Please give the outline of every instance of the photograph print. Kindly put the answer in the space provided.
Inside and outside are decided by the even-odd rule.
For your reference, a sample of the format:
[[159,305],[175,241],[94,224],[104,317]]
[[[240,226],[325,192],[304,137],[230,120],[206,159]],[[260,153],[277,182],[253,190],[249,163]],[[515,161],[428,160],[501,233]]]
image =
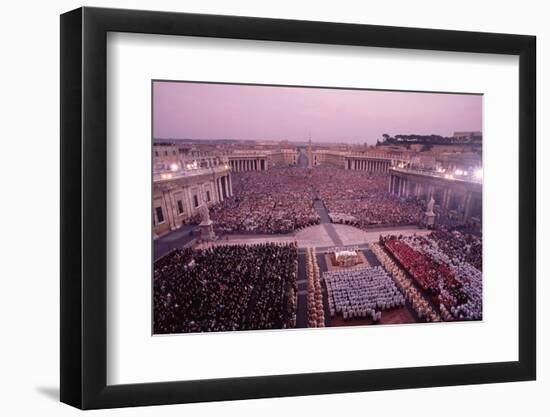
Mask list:
[[403,324],[479,321],[483,319],[482,262],[482,120],[483,94],[471,93],[427,92],[152,80],[152,228],[153,256],[152,289],[153,306],[152,331],[154,335],[169,334],[360,326]]

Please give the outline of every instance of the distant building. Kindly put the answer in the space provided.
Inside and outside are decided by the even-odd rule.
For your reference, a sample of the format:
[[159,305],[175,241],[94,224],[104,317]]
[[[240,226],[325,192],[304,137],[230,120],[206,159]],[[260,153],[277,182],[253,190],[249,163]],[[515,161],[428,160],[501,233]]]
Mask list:
[[248,171],[263,171],[278,166],[287,166],[296,165],[297,161],[298,153],[295,148],[263,149],[238,149],[229,151],[225,154],[233,171],[235,172]]
[[458,132],[454,132],[453,137],[453,138],[461,140],[468,140],[476,138],[481,138],[482,136],[482,132],[478,131],[460,131]]
[[376,172],[381,173],[388,172],[388,169],[392,166],[400,164],[403,166],[409,163],[409,158],[408,153],[379,151],[380,150],[361,152],[351,150],[347,151],[327,149],[314,150],[314,161],[315,165],[329,164],[341,168],[348,170],[359,170],[369,172]]

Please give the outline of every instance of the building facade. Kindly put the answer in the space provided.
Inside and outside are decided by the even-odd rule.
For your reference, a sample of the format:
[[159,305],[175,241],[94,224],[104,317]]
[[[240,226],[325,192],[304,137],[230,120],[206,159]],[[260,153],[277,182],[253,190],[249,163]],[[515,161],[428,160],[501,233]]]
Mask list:
[[172,164],[172,169],[168,171],[158,171],[153,173],[153,194],[152,215],[154,238],[173,230],[177,229],[199,213],[199,208],[203,203],[210,207],[233,195],[230,166],[226,163],[212,163],[219,160],[205,157],[185,161],[181,167],[176,168],[176,162]]
[[378,152],[362,152],[346,151],[326,149],[318,149],[313,152],[314,154],[313,160],[315,165],[329,164],[347,170],[358,170],[373,173],[387,173],[390,167],[399,165],[406,166],[410,163],[410,159],[408,155],[394,153]]
[[365,171],[371,173],[387,173],[391,167],[396,166],[404,167],[410,165],[410,159],[408,155],[400,154],[395,154],[383,152],[375,152],[355,153],[351,152],[345,156],[344,168],[348,170],[356,170]]
[[281,148],[279,149],[268,149],[264,150],[248,149],[242,149],[229,151],[226,155],[230,166],[234,172],[253,171],[264,171],[276,166],[289,166],[296,165],[298,156],[298,151],[294,148]]
[[345,168],[345,155],[348,153],[344,151],[321,149],[313,150],[313,161],[314,165],[320,165],[327,164],[335,166],[341,168]]

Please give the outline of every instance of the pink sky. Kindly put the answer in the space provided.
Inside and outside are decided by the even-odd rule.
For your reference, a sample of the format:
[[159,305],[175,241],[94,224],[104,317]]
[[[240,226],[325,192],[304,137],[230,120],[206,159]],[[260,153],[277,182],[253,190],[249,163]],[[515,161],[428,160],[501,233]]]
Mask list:
[[393,134],[437,134],[448,137],[455,131],[482,131],[482,95],[470,95],[311,88],[281,87],[175,82],[155,82],[153,88],[153,136],[160,139],[246,139],[304,141],[311,135],[313,142],[341,142],[374,144],[383,133]]

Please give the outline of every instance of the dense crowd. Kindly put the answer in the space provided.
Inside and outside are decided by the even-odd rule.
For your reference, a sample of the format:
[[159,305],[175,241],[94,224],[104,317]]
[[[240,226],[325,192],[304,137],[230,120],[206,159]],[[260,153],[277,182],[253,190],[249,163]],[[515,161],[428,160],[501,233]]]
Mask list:
[[388,236],[380,240],[384,246],[398,261],[439,309],[440,314],[444,320],[478,320],[482,318],[482,285],[481,272],[472,265],[464,260],[467,251],[466,247],[456,247],[452,250],[446,245],[446,252],[440,248],[439,242],[446,244],[446,240],[433,240],[429,237],[413,236],[404,237]]
[[407,273],[384,250],[380,244],[373,243],[368,246],[379,261],[392,277],[400,289],[405,298],[412,306],[417,316],[420,320],[424,320],[428,322],[436,322],[441,321],[441,317],[416,287]]
[[383,310],[405,306],[405,299],[393,281],[381,266],[351,270],[342,270],[322,273],[327,287],[330,313],[332,317],[337,313],[342,314],[344,319],[363,318],[369,318],[375,321],[379,321]]
[[203,250],[179,249],[156,261],[154,265],[154,334],[173,333],[207,332],[260,329],[277,329],[294,327],[296,322],[297,266],[297,247],[293,244],[267,244],[249,245],[216,246]]
[[368,173],[363,171],[345,170],[327,165],[313,169],[311,176],[312,184],[316,193],[329,211],[333,221],[350,224],[363,228],[372,225],[389,224],[393,225],[416,224],[420,221],[423,211],[421,205],[414,199],[401,198],[388,193],[388,175],[379,173]]
[[439,264],[446,266],[459,284],[458,289],[459,297],[456,297],[451,293],[441,284],[439,288],[440,293],[439,298],[448,299],[451,301],[443,304],[440,308],[446,308],[450,312],[454,319],[480,320],[482,317],[482,275],[481,271],[471,264],[466,261],[469,246],[455,246],[451,251],[447,245],[443,251],[441,246],[449,241],[434,239],[434,232],[427,237],[408,237],[405,240],[413,249],[423,254]]
[[320,219],[314,207],[314,199],[319,198],[324,204],[333,222],[350,224],[362,228],[366,228],[371,225],[391,225],[418,224],[423,212],[421,205],[414,199],[401,198],[388,193],[388,175],[341,169],[328,165],[311,169],[299,167],[275,167],[266,171],[232,172],[232,179],[234,195],[212,208],[210,215],[218,234],[237,232],[249,232],[267,234],[286,233],[319,223]]
[[305,254],[307,290],[307,303],[308,327],[325,327],[325,317],[324,312],[322,291],[320,277],[320,270],[318,265],[314,248],[307,248]]
[[481,237],[470,233],[466,233],[456,228],[453,230],[449,230],[444,228],[440,228],[429,235],[429,238],[437,242],[439,249],[449,256],[470,264],[480,271],[482,271],[482,241]]
[[228,198],[214,208],[210,214],[218,233],[228,233],[240,231],[268,234],[283,233],[288,233],[294,230],[319,223],[319,216],[313,206],[313,194],[307,174],[307,169],[296,167],[277,167],[264,171],[240,172],[233,172],[232,177],[234,196]]

